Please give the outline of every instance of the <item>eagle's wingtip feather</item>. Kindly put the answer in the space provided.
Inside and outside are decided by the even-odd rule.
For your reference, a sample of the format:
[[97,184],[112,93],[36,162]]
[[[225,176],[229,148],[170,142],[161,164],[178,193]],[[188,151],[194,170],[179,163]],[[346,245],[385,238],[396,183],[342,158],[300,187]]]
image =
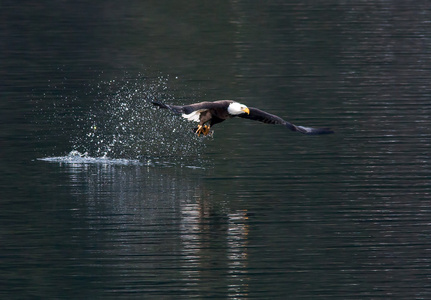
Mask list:
[[301,126],[294,125],[296,130],[304,134],[310,135],[314,135],[331,134],[335,132],[329,128],[313,128]]

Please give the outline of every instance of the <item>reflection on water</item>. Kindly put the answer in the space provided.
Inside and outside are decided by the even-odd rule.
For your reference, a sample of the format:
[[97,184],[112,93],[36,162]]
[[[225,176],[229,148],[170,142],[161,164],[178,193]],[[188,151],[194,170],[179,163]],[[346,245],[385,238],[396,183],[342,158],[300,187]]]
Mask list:
[[[77,200],[80,206],[72,211],[73,218],[78,222],[85,220],[85,227],[78,230],[85,234],[82,256],[69,258],[84,264],[96,265],[96,269],[100,269],[100,273],[109,273],[110,280],[115,280],[107,293],[113,293],[122,286],[128,286],[128,292],[133,293],[144,292],[148,294],[176,294],[180,292],[191,295],[210,295],[219,296],[228,295],[232,297],[243,296],[247,294],[248,279],[247,274],[247,239],[248,233],[247,212],[243,210],[232,210],[227,207],[215,207],[213,197],[205,191],[199,178],[203,174],[198,170],[145,167],[132,165],[86,164],[65,164],[70,178],[71,193]],[[163,291],[154,291],[149,287],[153,284],[164,285]],[[78,234],[73,243],[83,243],[83,237]],[[105,282],[106,278],[98,276],[95,280]],[[132,276],[129,270],[134,270]]]
[[[233,298],[246,296],[248,292],[247,259],[247,238],[248,232],[247,213],[243,211],[237,211],[229,213],[221,214],[208,207],[212,201],[198,196],[195,203],[182,203],[181,237],[183,242],[183,253],[185,257],[185,261],[182,267],[184,277],[189,279],[185,282],[187,290],[196,291],[202,295],[212,295],[218,287],[219,292],[213,296],[227,295]],[[214,268],[219,269],[220,274],[216,275]],[[213,282],[215,277],[219,278],[217,283]]]

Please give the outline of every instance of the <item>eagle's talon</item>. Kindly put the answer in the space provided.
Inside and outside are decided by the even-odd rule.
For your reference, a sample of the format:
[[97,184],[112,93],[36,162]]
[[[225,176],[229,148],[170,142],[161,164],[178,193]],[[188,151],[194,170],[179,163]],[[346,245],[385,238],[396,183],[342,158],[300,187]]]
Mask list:
[[199,136],[202,134],[205,136],[209,134],[210,132],[210,126],[206,125],[202,126],[203,125],[198,125],[198,127],[195,133]]
[[202,132],[203,134],[202,130],[202,126],[200,125],[198,125],[198,127],[195,133],[198,134],[199,137]]
[[203,132],[204,136],[208,135],[210,131],[210,126],[206,125],[204,125],[203,128]]

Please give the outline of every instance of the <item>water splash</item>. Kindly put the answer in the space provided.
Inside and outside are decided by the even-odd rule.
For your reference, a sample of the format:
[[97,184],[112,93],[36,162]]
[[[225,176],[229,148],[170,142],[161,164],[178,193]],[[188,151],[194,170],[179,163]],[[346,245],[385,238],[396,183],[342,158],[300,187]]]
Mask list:
[[142,162],[138,160],[128,159],[114,159],[107,157],[92,157],[87,154],[89,153],[80,153],[79,151],[73,150],[68,155],[62,156],[53,157],[39,158],[38,160],[50,162],[64,163],[69,164],[75,165],[96,164],[119,165],[139,165],[137,166],[146,165],[154,165],[150,160],[146,162]]
[[[73,100],[72,110],[63,109],[73,115],[67,124],[73,123],[75,128],[71,137],[72,150],[65,160],[76,159],[79,155],[83,161],[93,158],[126,159],[130,161],[136,160],[144,163],[149,160],[162,160],[169,164],[201,166],[202,159],[201,154],[205,146],[204,139],[197,137],[191,130],[192,124],[167,111],[157,109],[150,102],[155,99],[173,103],[179,103],[168,92],[169,77],[150,78],[139,76],[132,78],[124,78],[101,82],[89,88],[89,91]],[[51,161],[59,158],[52,156]],[[54,118],[57,123],[60,117]]]
[[[57,163],[64,164],[75,167],[79,167],[87,165],[99,165],[122,166],[141,166],[156,167],[154,166],[169,167],[178,166],[178,163],[174,162],[170,162],[156,157],[152,158],[148,158],[145,160],[130,159],[118,158],[111,158],[106,156],[98,157],[93,157],[86,153],[81,153],[73,149],[71,152],[64,156],[56,156],[52,157],[38,158],[37,160]],[[181,168],[182,167],[193,169],[205,169],[204,167],[195,165],[181,164]]]

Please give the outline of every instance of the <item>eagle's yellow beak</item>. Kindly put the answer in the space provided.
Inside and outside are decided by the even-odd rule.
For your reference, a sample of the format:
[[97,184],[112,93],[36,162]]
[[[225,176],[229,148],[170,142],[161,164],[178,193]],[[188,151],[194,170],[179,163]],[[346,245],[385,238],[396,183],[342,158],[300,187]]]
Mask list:
[[241,110],[248,114],[250,114],[250,111],[248,107],[246,107]]

